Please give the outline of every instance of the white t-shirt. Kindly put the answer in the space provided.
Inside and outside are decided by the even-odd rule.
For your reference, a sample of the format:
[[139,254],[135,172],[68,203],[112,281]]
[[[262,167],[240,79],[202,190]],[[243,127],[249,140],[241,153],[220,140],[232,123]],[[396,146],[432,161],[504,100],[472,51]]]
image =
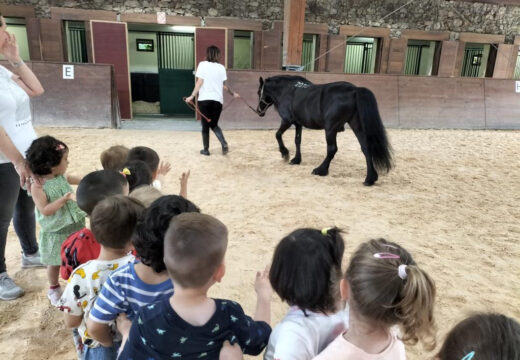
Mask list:
[[319,353],[340,334],[347,328],[349,315],[348,308],[335,314],[328,315],[306,311],[307,316],[304,315],[303,311],[296,307],[291,307],[286,315],[278,325],[273,330],[264,356],[264,360],[309,360],[315,357]]
[[91,338],[87,331],[86,324],[86,320],[100,292],[103,285],[110,274],[117,269],[135,260],[134,255],[128,255],[118,259],[108,261],[102,260],[92,260],[77,267],[69,277],[67,285],[61,297],[57,306],[59,310],[63,311],[76,316],[82,316],[83,318],[78,330],[84,344],[89,347],[98,347],[99,343]]
[[[0,125],[5,131],[10,139],[23,156],[25,157],[25,153],[31,144],[37,137],[31,121],[31,116],[30,99],[26,92],[12,79],[13,74],[4,67],[0,65]],[[4,155],[0,153],[0,164],[11,162]]]
[[390,339],[390,343],[386,349],[378,354],[370,354],[359,348],[348,341],[341,334],[324,350],[316,357],[313,359],[318,360],[347,360],[351,359],[362,360],[406,360],[406,355],[404,343],[399,338],[399,330],[396,328],[392,328],[389,335]]
[[219,63],[204,61],[199,63],[195,76],[204,80],[203,84],[199,91],[198,101],[211,100],[217,101],[223,104],[223,82],[227,80],[226,71],[223,65]]

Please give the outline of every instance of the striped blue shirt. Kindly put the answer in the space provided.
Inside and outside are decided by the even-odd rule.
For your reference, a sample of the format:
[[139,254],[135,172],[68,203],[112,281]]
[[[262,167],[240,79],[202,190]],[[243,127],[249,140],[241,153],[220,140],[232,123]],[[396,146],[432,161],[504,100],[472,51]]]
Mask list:
[[126,313],[130,319],[133,319],[140,307],[171,297],[173,293],[173,285],[170,279],[158,284],[148,284],[142,281],[135,272],[134,263],[129,263],[111,274],[104,284],[95,303],[90,312],[89,317],[94,321],[101,323],[109,323],[115,320],[119,313]]

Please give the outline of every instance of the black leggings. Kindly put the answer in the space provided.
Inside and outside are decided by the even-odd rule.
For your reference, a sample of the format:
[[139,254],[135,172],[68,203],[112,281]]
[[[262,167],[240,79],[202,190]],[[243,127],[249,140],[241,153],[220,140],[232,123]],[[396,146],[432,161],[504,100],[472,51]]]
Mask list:
[[220,102],[211,100],[198,101],[199,111],[212,121],[208,122],[204,117],[201,118],[202,132],[204,134],[209,134],[209,128],[213,129],[218,126],[218,123],[222,109],[222,105]]
[[36,228],[34,210],[35,206],[31,197],[29,197],[26,191],[20,188],[20,180],[19,176],[11,163],[0,164],[0,273],[6,272],[5,255],[8,229],[14,214],[14,228],[20,242],[20,244],[25,255],[30,255],[36,253],[38,249],[35,232]]

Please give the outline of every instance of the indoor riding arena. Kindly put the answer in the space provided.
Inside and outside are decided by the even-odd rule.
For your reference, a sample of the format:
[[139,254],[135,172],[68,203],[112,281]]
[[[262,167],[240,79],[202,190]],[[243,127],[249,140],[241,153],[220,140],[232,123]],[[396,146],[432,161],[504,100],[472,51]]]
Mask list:
[[[381,0],[335,1],[331,0],[201,1],[1,1],[0,11],[7,24],[7,31],[16,35],[21,57],[46,89],[43,95],[31,99],[32,121],[38,136],[50,135],[64,142],[69,148],[69,172],[80,177],[102,168],[99,155],[112,145],[152,147],[172,168],[162,183],[162,194],[179,194],[181,175],[189,170],[187,197],[204,213],[217,217],[229,230],[224,277],[209,290],[209,297],[236,300],[248,315],[253,316],[257,297],[254,286],[257,273],[271,264],[277,243],[294,229],[339,227],[346,245],[341,266],[344,275],[353,254],[367,240],[383,238],[401,245],[433,280],[436,288],[434,311],[436,346],[431,352],[420,343],[405,345],[408,360],[434,359],[450,330],[460,321],[476,313],[499,313],[520,322],[520,3],[515,0]],[[276,136],[281,120],[279,102],[263,93],[265,80],[281,75],[300,76],[316,85],[344,81],[370,90],[376,98],[379,115],[385,128],[393,166],[388,173],[382,170],[373,186],[364,186],[368,162],[349,123],[337,135],[337,149],[326,177],[311,174],[327,156],[329,139],[324,130],[303,127],[301,138],[301,164],[290,164],[296,150],[294,125],[282,135],[290,157],[283,159]],[[44,268],[21,269],[21,246],[11,223],[5,253],[7,273],[26,293],[15,300],[0,301],[0,359],[77,359],[70,329],[65,326],[63,313],[49,303],[47,273]],[[205,59],[208,45],[219,46],[227,73],[227,86],[241,98],[234,98],[225,91],[221,122],[230,151],[223,156],[218,138],[210,133],[209,156],[201,156],[201,116],[182,100],[194,90],[196,65]],[[274,327],[283,319],[290,306],[273,291],[270,326]],[[273,105],[260,117],[261,100]],[[1,60],[0,64],[13,71],[10,62]],[[244,359],[263,359],[264,353]],[[355,110],[353,116],[361,118],[361,111]],[[62,290],[68,284],[60,278]]]

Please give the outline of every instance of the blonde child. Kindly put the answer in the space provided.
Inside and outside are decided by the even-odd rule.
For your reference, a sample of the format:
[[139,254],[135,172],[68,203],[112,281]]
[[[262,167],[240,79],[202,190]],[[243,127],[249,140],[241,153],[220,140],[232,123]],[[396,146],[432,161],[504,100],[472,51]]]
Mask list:
[[121,195],[115,195],[107,198],[97,204],[91,215],[91,229],[101,248],[98,258],[81,265],[75,269],[68,281],[67,285],[57,307],[65,313],[65,324],[71,328],[77,328],[84,344],[84,360],[95,359],[115,360],[117,353],[117,342],[108,347],[103,346],[92,338],[87,332],[86,321],[93,305],[102,287],[110,273],[134,260],[134,256],[128,253],[132,249],[131,238],[138,219],[141,217],[144,207],[137,201]]
[[42,263],[47,265],[47,275],[49,283],[48,297],[52,305],[56,305],[61,295],[61,289],[59,283],[59,275],[61,260],[60,250],[62,244],[69,235],[85,227],[85,214],[77,205],[75,201],[73,191],[70,184],[78,184],[80,179],[66,175],[69,151],[67,146],[62,142],[50,136],[43,136],[33,141],[26,154],[27,163],[33,174],[39,178],[34,180],[30,188],[36,207],[36,218],[40,225],[40,231],[39,238]]
[[101,153],[100,157],[100,161],[104,170],[122,171],[124,165],[127,161],[129,150],[128,148],[122,145],[114,145],[109,148]]
[[341,264],[344,251],[344,241],[340,234],[340,230],[336,228],[320,230],[305,228],[296,230],[284,237],[276,247],[269,276],[272,287],[282,300],[286,302],[291,306],[287,314],[273,330],[264,358],[268,360],[276,359],[285,360],[306,360],[311,359],[327,346],[333,339],[346,328],[348,314],[343,309],[339,296],[339,284],[341,277]]
[[142,359],[189,358],[216,359],[225,341],[238,342],[246,354],[257,355],[264,349],[270,334],[270,304],[272,291],[267,280],[267,273],[257,273],[255,288],[257,295],[257,308],[254,320],[245,315],[240,305],[234,301],[208,298],[208,291],[217,282],[221,281],[225,273],[224,259],[227,246],[227,228],[218,220],[208,215],[192,212],[178,215],[173,218],[164,238],[164,262],[169,275],[174,285],[175,292],[170,298],[140,308],[132,324],[128,335],[118,321],[118,326],[127,340],[119,359]]
[[352,257],[344,279],[341,282],[341,297],[348,302],[350,311],[348,329],[341,334],[321,353],[314,359],[325,360],[341,360],[345,359],[368,360],[406,360],[404,344],[413,345],[421,341],[426,349],[431,351],[435,346],[435,330],[433,314],[436,289],[433,281],[424,270],[419,267],[408,252],[397,244],[381,239],[362,243]]

